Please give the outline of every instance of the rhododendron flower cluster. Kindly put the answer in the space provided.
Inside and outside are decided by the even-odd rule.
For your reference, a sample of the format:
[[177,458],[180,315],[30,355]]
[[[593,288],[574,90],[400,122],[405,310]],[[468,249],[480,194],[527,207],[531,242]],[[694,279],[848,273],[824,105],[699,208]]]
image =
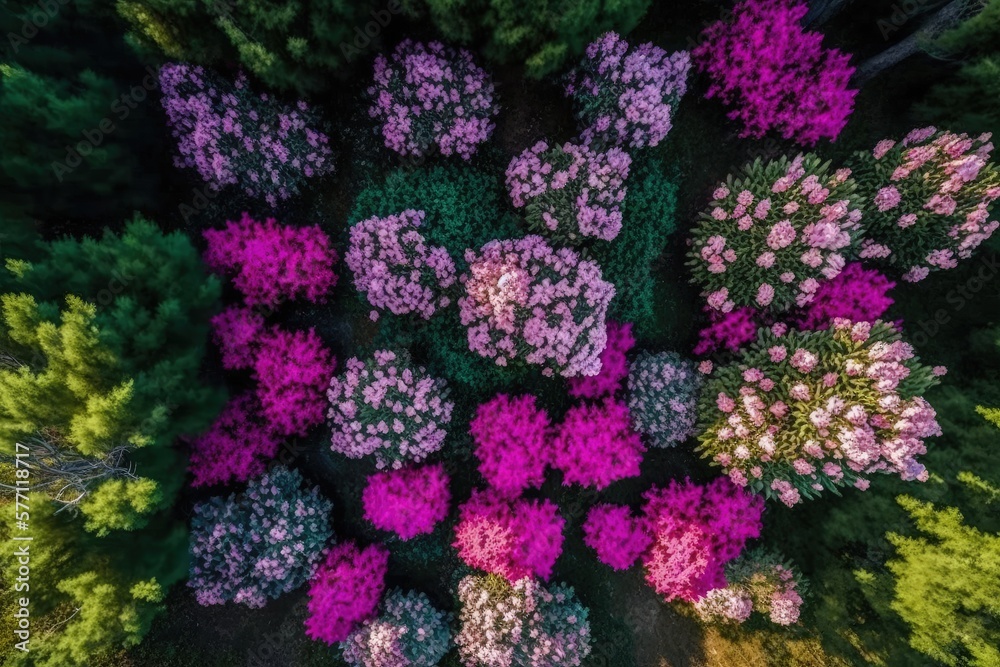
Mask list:
[[343,642],[343,658],[351,667],[435,667],[448,651],[451,639],[447,615],[435,608],[425,594],[412,591],[404,593],[397,588],[386,594],[381,611],[377,618],[366,621]]
[[710,621],[743,623],[754,611],[768,615],[771,622],[780,625],[791,625],[798,621],[803,600],[802,595],[806,584],[802,576],[776,554],[757,549],[740,556],[726,566],[726,577],[728,584],[723,588],[714,589],[695,603],[695,609],[703,620]]
[[834,278],[840,273],[860,234],[861,209],[850,170],[842,169],[831,174],[828,167],[814,154],[765,162],[758,159],[715,189],[708,211],[702,214],[692,233],[693,241],[689,257],[694,282],[701,286],[709,306],[726,313],[737,307],[748,306],[784,311],[795,305],[802,306],[812,301],[822,281]]
[[643,557],[647,582],[668,601],[678,598],[690,602],[696,601],[713,589],[725,586],[724,565],[739,555],[748,540],[760,536],[763,500],[744,491],[724,478],[718,478],[705,486],[697,485],[687,480],[683,482],[672,481],[666,488],[653,488],[646,492],[644,510],[646,526],[653,536],[653,544]]
[[532,231],[566,244],[577,244],[589,238],[611,241],[619,234],[622,224],[621,206],[626,194],[626,183],[632,158],[623,150],[613,147],[602,153],[586,145],[568,143],[550,148],[547,142],[540,141],[511,160],[506,172],[506,183],[515,208],[525,208],[525,220]]
[[554,467],[563,471],[563,485],[578,484],[600,490],[621,479],[638,476],[645,448],[639,435],[632,429],[629,408],[622,402],[607,396],[601,403],[586,403],[575,405],[568,410],[552,442]]
[[400,43],[389,57],[380,54],[375,58],[373,85],[367,89],[372,102],[368,114],[381,124],[381,134],[387,147],[402,155],[424,156],[435,144],[443,155],[458,155],[467,161],[482,143],[489,138],[495,127],[492,119],[500,110],[494,99],[494,86],[488,74],[474,63],[472,54],[465,49],[455,50],[435,41],[425,44],[407,39]]
[[250,90],[246,76],[241,73],[232,84],[201,67],[180,63],[167,63],[160,68],[159,77],[163,104],[173,136],[178,140],[178,154],[174,161],[174,166],[196,168],[204,181],[215,191],[236,184],[250,196],[263,198],[272,206],[296,193],[307,178],[332,172],[334,168],[328,137],[316,129],[320,117],[303,101],[298,101],[292,109],[267,94],[254,95]]
[[192,487],[247,480],[263,472],[267,462],[276,456],[281,440],[270,423],[260,416],[261,407],[254,394],[248,393],[231,400],[217,417],[209,429],[191,442],[191,456],[189,469],[193,474]]
[[607,343],[600,356],[601,370],[597,375],[572,377],[567,382],[569,395],[578,398],[598,398],[617,395],[622,389],[629,372],[629,364],[626,356],[636,343],[632,331],[632,323],[620,323],[609,321],[606,323]]
[[797,326],[804,329],[818,329],[827,328],[836,317],[856,321],[874,322],[880,318],[895,301],[886,293],[897,284],[875,270],[865,269],[859,262],[850,263],[836,278],[822,284],[817,291],[814,299],[804,309],[797,319]]
[[244,212],[239,222],[227,221],[225,229],[210,229],[203,232],[208,246],[203,259],[216,272],[234,274],[233,285],[243,294],[247,305],[265,305],[273,308],[285,299],[304,298],[312,302],[322,301],[338,279],[332,268],[338,259],[336,251],[332,248],[328,237],[318,226],[296,227],[278,224],[271,217],[261,224]]
[[631,421],[636,430],[645,435],[654,447],[668,447],[673,446],[694,434],[697,417],[697,404],[703,377],[698,372],[694,362],[682,359],[677,353],[669,352],[653,354],[643,350],[631,364],[628,379],[628,405],[631,415]]
[[222,604],[231,600],[254,608],[262,608],[267,600],[296,589],[308,580],[322,556],[322,550],[333,533],[330,520],[332,503],[319,494],[317,488],[304,488],[300,473],[277,467],[250,482],[244,494],[231,494],[228,498],[216,497],[195,505],[191,526],[191,571],[188,585],[195,590],[195,597],[201,605]]
[[424,367],[413,366],[408,353],[379,350],[366,362],[354,357],[348,360],[346,373],[331,380],[327,396],[330,406],[328,413],[332,429],[332,450],[351,458],[374,455],[378,469],[388,467],[399,469],[408,460],[419,462],[442,447],[454,404],[449,400],[445,381],[430,376]]
[[414,313],[428,320],[437,309],[447,307],[451,301],[444,291],[456,282],[455,264],[445,248],[438,246],[429,246],[418,230],[424,218],[424,211],[406,210],[399,214],[382,218],[373,217],[355,224],[350,231],[350,247],[344,259],[354,275],[355,287],[367,296],[368,302],[375,308],[388,310],[395,315]]
[[853,164],[865,206],[865,224],[869,237],[861,247],[860,257],[882,259],[904,273],[903,279],[910,282],[922,281],[931,271],[954,268],[961,259],[966,259],[1000,227],[1000,221],[989,219],[993,202],[1000,198],[1000,170],[990,159],[994,148],[989,132],[975,138],[927,127],[913,130],[901,141],[883,140],[870,152],[857,153]]
[[309,615],[305,620],[306,636],[332,644],[346,640],[358,625],[373,616],[384,592],[389,552],[378,544],[359,549],[352,541],[332,547],[310,581],[308,607]]
[[535,576],[545,579],[549,578],[556,560],[562,551],[564,520],[558,513],[558,507],[549,500],[507,499],[492,491],[474,490],[469,500],[460,506],[460,519],[455,531],[456,538],[454,544],[460,558],[469,566],[502,576],[512,583],[524,577]]
[[747,306],[733,309],[724,313],[705,305],[704,309],[708,314],[711,324],[699,331],[699,340],[693,350],[694,355],[704,355],[723,349],[730,351],[736,351],[745,344],[755,339],[759,326],[757,319],[760,314],[757,309]]
[[393,532],[404,541],[420,535],[431,533],[436,525],[447,516],[451,497],[449,489],[449,477],[441,463],[378,473],[369,476],[362,496],[365,518],[380,529]]
[[460,629],[455,638],[462,664],[468,667],[578,667],[591,652],[590,624],[588,620],[589,610],[580,603],[572,587],[560,583],[547,588],[536,580],[524,578],[512,584],[498,577],[490,575],[466,576],[459,584],[457,594],[461,607],[459,615]]
[[853,323],[839,318],[826,330],[799,332],[779,325],[761,331],[759,337],[733,363],[715,369],[705,385],[699,408],[701,433],[699,451],[725,470],[733,482],[791,506],[822,491],[852,485],[865,490],[873,473],[897,474],[904,480],[926,480],[927,472],[916,458],[927,450],[923,439],[940,434],[934,410],[921,396],[944,370],[922,366],[894,327],[881,321]]
[[607,310],[615,293],[614,285],[602,279],[601,267],[565,247],[554,251],[541,237],[532,235],[521,239],[488,242],[479,252],[467,250],[465,257],[470,269],[461,278],[466,293],[459,300],[461,321],[468,329],[468,340],[470,349],[502,366],[515,359],[545,366],[542,374],[551,375],[557,372],[564,376],[595,375],[601,370],[600,355],[607,342],[605,323]]
[[470,424],[470,432],[474,441],[474,452],[479,462],[479,470],[492,489],[505,496],[516,497],[529,487],[539,488],[544,481],[545,471],[551,460],[549,438],[550,420],[545,410],[537,407],[535,397],[528,395],[513,397],[500,394],[491,400],[479,406]]
[[265,318],[255,311],[244,307],[230,307],[211,319],[213,334],[213,340],[220,349],[223,367],[228,370],[240,370],[252,368],[258,352],[258,343],[266,330]]
[[731,109],[727,116],[743,124],[740,136],[760,138],[772,130],[802,145],[813,145],[820,139],[836,139],[852,113],[857,90],[847,88],[855,69],[849,65],[850,56],[835,49],[822,49],[823,34],[805,31],[799,22],[809,10],[802,0],[742,0],[734,6],[730,16],[707,27],[702,34],[702,42],[690,53],[697,68],[708,75],[711,83],[705,97],[718,98]]
[[672,117],[681,98],[686,93],[686,81],[690,65],[689,53],[682,51],[669,55],[662,49],[648,42],[632,49],[617,33],[608,32],[587,46],[585,60],[569,75],[565,93],[573,99],[576,115],[585,140],[598,140],[616,145],[637,148],[656,145],[665,138],[672,126]]
[[598,504],[591,508],[583,525],[584,543],[596,552],[598,560],[616,570],[627,570],[652,544],[653,539],[642,518],[633,517],[629,507],[609,504]]

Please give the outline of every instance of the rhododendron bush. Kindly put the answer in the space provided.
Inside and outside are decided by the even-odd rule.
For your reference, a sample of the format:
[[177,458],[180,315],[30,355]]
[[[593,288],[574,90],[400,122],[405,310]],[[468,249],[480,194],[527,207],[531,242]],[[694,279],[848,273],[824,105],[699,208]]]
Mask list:
[[614,396],[622,390],[629,372],[629,364],[626,356],[636,343],[632,331],[632,323],[620,323],[609,321],[606,323],[607,343],[600,356],[601,370],[597,375],[572,377],[567,380],[567,390],[570,396],[578,398],[598,398],[606,396]]
[[266,419],[284,435],[305,435],[311,427],[322,423],[325,407],[323,391],[335,369],[335,359],[312,328],[307,331],[289,331],[275,327],[260,337],[257,356],[253,363],[254,376],[257,381],[257,393]]
[[757,309],[747,306],[732,309],[726,313],[706,305],[704,309],[708,314],[710,321],[709,325],[698,331],[699,340],[693,350],[694,355],[704,355],[720,350],[736,351],[746,343],[755,339],[759,325],[758,320],[760,313]]
[[607,504],[598,504],[591,508],[583,525],[584,542],[595,551],[598,560],[616,570],[625,570],[632,566],[652,543],[653,539],[642,518],[633,517],[629,507]]
[[192,441],[190,469],[194,476],[192,486],[199,486],[225,483],[231,481],[245,481],[263,472],[267,462],[277,454],[281,440],[269,422],[260,416],[261,407],[253,393],[246,393],[230,401],[205,433]]
[[425,594],[412,591],[404,593],[397,588],[386,594],[379,614],[376,618],[366,621],[343,642],[343,658],[351,667],[436,667],[450,648],[451,638],[447,615],[435,608]]
[[824,329],[835,319],[840,318],[856,321],[873,322],[880,319],[895,300],[886,293],[897,285],[876,270],[864,268],[861,263],[852,262],[835,278],[821,284],[811,302],[803,308],[797,319],[797,326],[804,329]]
[[609,397],[601,403],[575,405],[568,410],[552,442],[554,466],[563,472],[563,485],[578,484],[600,490],[621,479],[638,476],[645,448],[638,433],[632,429],[628,407],[622,402]]
[[364,517],[379,529],[392,532],[404,540],[432,532],[436,524],[446,517],[450,503],[449,478],[442,464],[436,464],[379,473],[369,476],[363,493]]
[[474,453],[479,461],[479,471],[493,490],[505,496],[516,497],[529,487],[539,488],[544,481],[546,467],[551,463],[550,422],[548,414],[537,406],[535,397],[528,395],[513,397],[500,393],[493,399],[479,406],[470,424],[470,432],[474,441]]
[[791,625],[798,621],[803,600],[802,595],[805,589],[805,582],[801,575],[777,554],[758,549],[744,554],[727,565],[725,569],[727,585],[710,591],[695,603],[695,610],[702,619],[710,622],[741,623],[748,619],[754,611],[767,615],[770,621],[778,625]]
[[686,439],[695,433],[695,424],[697,417],[697,405],[702,379],[693,362],[682,359],[677,353],[670,352],[654,354],[642,351],[631,364],[628,377],[628,405],[633,426],[656,447],[670,447]]
[[904,480],[926,480],[928,473],[916,458],[926,452],[925,438],[941,434],[933,409],[922,396],[944,370],[921,365],[895,327],[880,321],[854,323],[840,318],[825,330],[800,332],[779,325],[760,331],[758,338],[732,363],[715,369],[705,385],[699,408],[699,452],[724,470],[735,483],[790,505],[846,485],[866,489],[873,473],[897,474]]
[[383,547],[376,545],[360,548],[351,541],[332,547],[310,581],[308,607],[309,615],[305,620],[305,631],[307,636],[331,644],[344,641],[359,624],[373,616],[384,592],[389,552]]

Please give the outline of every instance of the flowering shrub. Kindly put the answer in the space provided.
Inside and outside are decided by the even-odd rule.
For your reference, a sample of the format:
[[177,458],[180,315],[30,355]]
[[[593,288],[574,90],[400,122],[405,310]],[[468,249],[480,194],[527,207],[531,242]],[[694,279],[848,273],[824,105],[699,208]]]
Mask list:
[[442,447],[454,404],[448,400],[448,391],[444,380],[431,377],[423,367],[413,367],[408,353],[379,350],[366,363],[356,358],[348,360],[345,375],[331,379],[327,395],[330,405],[328,415],[333,430],[332,449],[350,458],[374,455],[378,469],[388,467],[399,469],[408,460],[419,462]]
[[735,351],[755,338],[759,326],[756,318],[760,315],[756,309],[748,306],[733,309],[725,313],[705,305],[704,310],[708,312],[711,324],[699,331],[699,340],[693,350],[694,355],[704,355],[723,349],[730,351]]
[[194,474],[193,487],[247,480],[263,472],[266,462],[274,458],[281,441],[268,421],[260,419],[260,406],[255,396],[251,393],[242,395],[230,401],[205,433],[199,436],[191,442],[191,456],[189,470]]
[[703,620],[742,623],[755,611],[769,615],[771,622],[780,625],[791,625],[798,621],[803,600],[802,595],[805,585],[804,578],[776,554],[757,549],[741,556],[726,566],[726,578],[728,583],[724,588],[714,589],[695,603],[695,609]]
[[989,220],[991,204],[1000,197],[1000,171],[990,160],[993,147],[988,133],[975,138],[927,127],[913,130],[899,143],[887,139],[879,142],[873,151],[857,153],[854,162],[856,176],[865,205],[865,224],[869,237],[861,248],[860,257],[883,259],[904,273],[903,279],[910,282],[920,281],[933,270],[954,268],[960,259],[965,259],[1000,226],[1000,221]]
[[856,321],[874,322],[880,318],[895,301],[886,293],[897,284],[889,280],[878,271],[864,268],[859,262],[850,263],[836,278],[822,284],[818,289],[812,302],[807,305],[797,319],[797,324],[800,328],[812,330],[826,328],[836,317]]
[[495,127],[492,118],[499,112],[499,105],[495,103],[493,83],[487,73],[475,64],[471,53],[463,49],[456,51],[437,42],[425,44],[407,39],[400,43],[389,58],[379,53],[374,62],[374,83],[367,91],[372,101],[368,114],[381,123],[381,133],[387,147],[402,155],[422,156],[429,153],[431,146],[436,145],[444,156],[456,154],[468,161],[480,144],[487,140]]
[[904,480],[926,480],[927,472],[915,458],[927,451],[923,439],[940,433],[933,408],[921,396],[944,370],[921,365],[895,328],[880,321],[871,323],[836,320],[827,330],[800,332],[780,326],[761,330],[757,341],[744,350],[735,362],[716,369],[706,383],[699,407],[701,435],[698,450],[726,471],[735,483],[792,506],[804,498],[814,498],[825,489],[836,492],[837,487],[852,485],[865,490],[873,473],[898,474]]
[[731,17],[713,23],[702,32],[702,42],[690,53],[697,68],[708,75],[711,83],[705,97],[718,98],[731,109],[727,116],[743,124],[740,136],[760,138],[770,130],[779,131],[783,137],[804,145],[813,145],[821,138],[836,139],[853,111],[854,99],[858,91],[847,88],[855,69],[848,64],[851,56],[836,49],[822,49],[823,34],[803,30],[800,21],[809,10],[801,0],[742,0],[734,6]]
[[435,608],[425,594],[411,591],[404,593],[397,588],[386,594],[379,617],[365,622],[343,642],[343,656],[346,662],[353,667],[436,667],[449,648],[451,637],[447,615]]
[[762,500],[744,491],[723,478],[718,478],[705,486],[697,485],[687,480],[683,482],[672,481],[666,488],[652,488],[643,495],[646,500],[644,511],[647,529],[653,534],[653,544],[643,557],[647,582],[668,601],[678,598],[691,602],[698,600],[712,589],[725,586],[724,565],[739,555],[747,540],[758,537],[761,529]]
[[631,415],[631,422],[635,429],[646,436],[654,447],[671,447],[693,435],[697,418],[697,405],[702,379],[693,362],[681,358],[677,353],[669,352],[654,354],[644,351],[631,363],[628,379],[628,405]]
[[[355,277],[355,287],[367,296],[368,302],[375,308],[388,310],[396,315],[415,313],[428,320],[437,309],[447,307],[451,301],[444,291],[455,283],[456,266],[445,248],[428,246],[424,238],[417,229],[424,220],[424,211],[407,210],[397,215],[369,218],[352,226],[350,232],[350,247],[344,259]],[[378,314],[373,312],[373,320]]]
[[223,367],[228,370],[239,370],[252,368],[259,351],[259,343],[265,332],[265,320],[263,316],[249,308],[241,307],[230,307],[212,318],[213,339],[220,349]]
[[600,490],[621,479],[638,476],[645,449],[638,433],[632,430],[628,407],[624,403],[608,397],[601,403],[575,405],[569,409],[553,440],[553,465],[563,472],[563,485],[578,484]]
[[529,487],[539,488],[544,481],[545,470],[551,459],[549,440],[550,421],[547,413],[536,406],[535,396],[525,395],[513,398],[504,394],[500,394],[491,400],[479,406],[470,424],[470,432],[474,441],[474,452],[479,462],[479,470],[492,489],[505,496],[516,497]]
[[336,364],[335,359],[312,329],[305,331],[289,331],[273,326],[270,331],[260,337],[257,355],[253,364],[254,376],[257,381],[257,395],[267,420],[280,434],[304,436],[311,427],[322,423],[324,414],[323,390],[334,372]]
[[167,63],[160,68],[159,78],[163,104],[173,136],[178,140],[178,155],[174,159],[175,166],[196,168],[204,181],[215,191],[236,184],[252,197],[262,197],[272,206],[296,193],[307,178],[332,172],[334,166],[326,135],[314,129],[319,124],[319,116],[303,101],[298,101],[293,109],[266,94],[252,95],[246,76],[241,73],[233,84],[200,67],[181,63]]
[[652,543],[652,537],[641,519],[632,516],[631,511],[627,506],[605,504],[597,504],[591,508],[583,525],[584,543],[596,552],[598,560],[616,570],[625,570],[632,566]]
[[442,465],[438,464],[379,473],[369,476],[362,496],[365,518],[380,529],[392,532],[405,541],[419,535],[432,533],[435,525],[447,516],[451,497],[449,489],[449,478]]
[[593,262],[581,259],[574,251],[564,248],[553,250],[541,237],[532,235],[516,240],[490,241],[478,253],[468,249],[465,256],[470,271],[461,277],[466,293],[459,300],[461,321],[468,329],[469,348],[505,367],[510,359],[523,358],[527,363],[544,365],[543,374],[551,376],[555,371],[566,377],[581,375],[596,375],[600,370],[600,355],[606,344],[605,318],[608,307],[615,292],[614,286],[602,279],[600,267]]
[[835,278],[845,266],[845,254],[850,253],[860,232],[861,211],[850,169],[841,169],[830,175],[828,165],[812,154],[798,156],[790,162],[786,157],[765,163],[758,159],[715,190],[708,212],[702,213],[692,233],[693,243],[689,256],[694,281],[701,286],[709,306],[726,313],[740,306],[768,307],[776,311],[786,310],[793,305],[803,306],[813,299],[821,281]]
[[598,398],[615,395],[621,390],[629,372],[629,365],[626,356],[635,344],[635,339],[632,334],[632,323],[620,324],[609,320],[606,324],[607,343],[600,356],[601,370],[596,376],[581,376],[569,378],[567,382],[569,395],[578,398]]
[[381,545],[373,545],[360,549],[351,541],[332,547],[310,581],[308,607],[309,615],[305,620],[306,636],[332,644],[346,640],[357,625],[373,616],[384,591],[389,552]]
[[569,143],[551,148],[545,141],[540,141],[511,160],[506,172],[506,181],[514,207],[525,209],[525,220],[532,231],[566,244],[577,244],[589,238],[610,241],[617,237],[622,227],[622,214],[620,206],[626,195],[625,181],[628,176],[631,159],[622,149],[612,148],[602,153],[588,146]]
[[671,118],[681,98],[686,93],[686,79],[690,66],[689,53],[682,51],[669,55],[664,50],[648,42],[632,49],[617,33],[608,32],[589,45],[583,62],[569,75],[565,91],[573,99],[576,116],[585,140],[598,139],[615,145],[639,148],[655,146],[664,139],[671,128]]
[[474,490],[470,498],[459,509],[459,522],[455,530],[456,538],[454,544],[460,558],[469,566],[500,575],[512,583],[524,577],[535,576],[548,580],[556,560],[562,551],[564,519],[558,514],[558,507],[549,500],[506,499],[492,491]]
[[194,589],[197,601],[205,606],[233,601],[254,608],[263,607],[267,600],[296,589],[308,580],[321,557],[321,551],[333,534],[329,516],[333,504],[321,496],[316,488],[304,489],[300,473],[277,467],[250,482],[244,494],[216,497],[195,505],[191,526],[191,573],[188,585]]
[[590,625],[588,621],[589,610],[580,603],[572,587],[557,583],[548,590],[535,580],[526,577],[512,584],[494,575],[472,575],[460,580],[457,593],[461,608],[459,615],[460,628],[455,640],[462,663],[469,667],[578,667],[590,653]]

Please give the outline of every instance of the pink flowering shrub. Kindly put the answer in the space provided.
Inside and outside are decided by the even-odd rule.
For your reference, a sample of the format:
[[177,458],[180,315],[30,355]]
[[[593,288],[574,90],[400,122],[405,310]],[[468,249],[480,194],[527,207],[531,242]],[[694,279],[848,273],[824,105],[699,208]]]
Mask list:
[[351,357],[344,375],[331,379],[327,394],[332,431],[332,450],[353,459],[374,455],[377,467],[399,469],[408,461],[419,462],[443,446],[454,403],[448,400],[446,381],[430,376],[424,367],[413,366],[409,353],[379,350],[366,362]]
[[695,610],[703,620],[711,622],[743,623],[754,611],[768,615],[770,622],[785,626],[797,623],[803,601],[802,594],[805,588],[805,582],[801,575],[775,553],[756,549],[741,556],[726,566],[727,586],[710,591],[694,604]]
[[379,529],[395,533],[403,541],[417,536],[431,533],[436,525],[447,516],[450,503],[449,478],[442,464],[436,464],[377,473],[369,476],[362,496],[365,518]]
[[934,410],[921,395],[936,382],[941,369],[922,366],[894,327],[881,321],[853,323],[839,318],[828,329],[802,332],[777,326],[765,331],[733,363],[715,369],[706,383],[699,407],[700,453],[724,469],[734,483],[789,505],[850,484],[865,490],[873,473],[897,474],[904,480],[926,480],[928,473],[916,458],[926,452],[925,438],[940,434]]
[[240,370],[252,368],[258,353],[259,343],[266,330],[264,317],[251,309],[244,307],[230,307],[211,319],[214,341],[220,349],[223,367],[228,370]]
[[308,607],[309,615],[305,620],[306,635],[315,640],[323,641],[331,645],[344,641],[359,624],[373,616],[384,592],[389,553],[384,547],[376,544],[360,549],[351,541],[332,547],[310,581]]
[[296,193],[308,178],[332,172],[334,168],[328,137],[316,129],[320,116],[300,99],[292,109],[267,94],[254,95],[250,90],[246,76],[240,73],[233,84],[201,67],[182,63],[167,63],[160,68],[159,77],[163,105],[172,134],[177,140],[178,155],[174,159],[174,166],[195,168],[211,189],[218,191],[230,185],[237,185],[251,197],[262,197],[272,206]]
[[445,156],[456,154],[468,161],[480,144],[488,139],[495,127],[492,118],[499,112],[499,106],[494,100],[494,86],[488,74],[474,63],[472,54],[465,49],[455,50],[435,41],[425,44],[407,39],[399,43],[389,58],[381,54],[375,57],[373,85],[367,89],[372,102],[368,114],[381,124],[381,134],[387,147],[402,155],[424,156],[435,144]]
[[471,496],[459,509],[459,522],[456,528],[454,545],[460,558],[469,566],[502,576],[512,583],[524,577],[533,576],[548,580],[556,560],[562,551],[564,519],[558,514],[558,507],[549,500],[506,499],[492,491],[474,490]]
[[711,83],[705,97],[719,99],[730,108],[728,118],[742,122],[740,136],[760,138],[770,131],[777,131],[784,138],[809,146],[824,138],[832,140],[838,136],[852,113],[857,90],[847,88],[855,69],[849,65],[850,56],[835,49],[822,49],[823,34],[805,31],[799,23],[809,8],[800,0],[741,0],[734,6],[731,16],[710,25],[702,32],[702,42],[690,53],[697,68],[708,75]]
[[622,227],[621,205],[626,195],[626,183],[632,158],[623,150],[613,147],[602,153],[588,146],[569,143],[551,148],[545,141],[540,141],[511,160],[506,172],[506,182],[514,207],[524,209],[525,220],[532,232],[551,238],[563,244],[577,244],[590,238],[610,241],[617,237]]
[[479,406],[470,424],[470,432],[474,441],[474,452],[479,462],[479,471],[493,490],[505,496],[516,497],[529,487],[539,488],[544,481],[545,471],[551,457],[549,440],[550,420],[545,410],[537,407],[535,397],[528,395],[512,397],[502,393],[491,400]]
[[190,470],[193,474],[192,486],[196,487],[237,481],[242,482],[262,473],[265,469],[266,463],[276,456],[281,439],[267,420],[261,418],[259,402],[251,392],[231,400],[217,417],[208,430],[191,442]]
[[234,285],[244,296],[246,305],[277,306],[282,300],[304,298],[311,302],[324,301],[327,293],[338,282],[333,267],[338,260],[337,252],[331,247],[329,238],[318,226],[298,227],[277,224],[272,217],[261,223],[244,213],[239,222],[227,221],[225,229],[210,229],[203,232],[208,246],[203,259],[213,271],[234,275]]
[[725,313],[705,305],[704,310],[709,314],[710,324],[699,331],[699,340],[693,350],[694,355],[705,355],[723,349],[733,352],[755,338],[759,325],[756,318],[760,316],[756,309],[748,306],[733,309]]
[[724,565],[739,555],[748,540],[759,537],[764,504],[762,499],[744,491],[723,477],[703,486],[694,484],[688,480],[681,482],[673,481],[665,488],[653,488],[646,492],[644,510],[646,526],[653,536],[653,544],[643,557],[647,582],[668,601],[678,598],[692,603],[713,589],[725,586]]
[[615,287],[602,279],[600,267],[567,248],[553,250],[541,237],[532,235],[521,239],[488,242],[479,252],[467,250],[465,257],[470,269],[461,278],[465,293],[459,300],[461,322],[468,328],[468,342],[471,350],[504,366],[512,359],[522,359],[528,363],[543,365],[543,374],[552,376],[555,371],[564,376],[595,375],[600,372],[600,355],[606,344],[605,321],[608,307],[615,293]]
[[575,405],[569,409],[552,442],[554,467],[563,471],[563,485],[578,484],[600,490],[621,479],[638,476],[645,448],[639,435],[632,429],[628,407],[623,402],[607,397],[600,403],[587,403]]
[[697,415],[697,404],[702,382],[702,374],[698,373],[694,363],[683,359],[677,353],[669,352],[654,354],[642,351],[631,364],[628,379],[628,406],[633,427],[645,436],[654,447],[671,447],[695,434]]
[[991,206],[1000,196],[1000,169],[990,160],[993,149],[989,132],[975,138],[927,127],[913,130],[899,143],[887,139],[879,142],[873,151],[857,153],[853,164],[865,208],[865,224],[869,238],[862,244],[860,257],[881,259],[904,273],[903,279],[909,282],[921,281],[930,271],[954,268],[960,260],[970,258],[974,250],[1000,227],[1000,221],[989,219]]
[[451,301],[445,291],[456,282],[456,271],[454,262],[444,247],[429,246],[418,230],[424,219],[424,211],[406,210],[399,214],[382,218],[374,217],[359,222],[350,228],[350,247],[345,257],[345,262],[354,275],[355,287],[367,296],[368,302],[375,308],[388,310],[395,315],[414,313],[428,320],[437,309],[447,307]]
[[617,33],[607,32],[588,46],[584,60],[568,77],[565,94],[573,99],[577,119],[584,138],[588,143],[594,139],[614,145],[638,148],[655,146],[665,138],[672,126],[671,119],[686,89],[686,80],[690,64],[689,53],[682,51],[669,55],[662,49],[648,42],[632,49]]
[[353,667],[436,667],[448,651],[451,641],[448,615],[436,609],[425,594],[411,591],[405,593],[395,588],[385,596],[380,614],[375,618],[366,621],[342,643],[344,660]]
[[765,163],[759,159],[717,187],[708,210],[702,214],[692,233],[692,244],[688,264],[692,268],[693,281],[701,287],[710,307],[727,314],[735,308],[747,306],[783,311],[795,305],[804,306],[812,300],[822,281],[835,278],[843,268],[860,234],[861,208],[850,170],[842,169],[830,175],[828,165],[812,154],[797,156],[793,161],[783,158]]
[[850,264],[835,278],[822,284],[817,291],[813,300],[803,310],[797,319],[797,327],[812,330],[826,328],[836,317],[858,322],[873,322],[880,319],[895,300],[886,293],[897,284],[889,280],[878,271],[864,268],[862,264],[855,262]]
[[280,434],[304,436],[310,428],[323,422],[325,408],[323,392],[335,370],[336,363],[332,354],[324,345],[313,329],[306,331],[288,331],[275,326],[259,339],[257,354],[253,364],[254,377],[257,381],[257,393],[265,418]]
[[621,323],[606,321],[607,343],[600,356],[601,370],[597,375],[572,377],[567,380],[568,392],[571,396],[578,398],[600,398],[606,396],[614,396],[622,390],[629,371],[629,364],[626,356],[636,343],[632,331],[632,323]]
[[652,543],[652,536],[647,529],[643,520],[632,516],[631,511],[627,506],[599,504],[591,508],[582,527],[585,544],[596,552],[598,560],[616,570],[624,570],[630,568]]

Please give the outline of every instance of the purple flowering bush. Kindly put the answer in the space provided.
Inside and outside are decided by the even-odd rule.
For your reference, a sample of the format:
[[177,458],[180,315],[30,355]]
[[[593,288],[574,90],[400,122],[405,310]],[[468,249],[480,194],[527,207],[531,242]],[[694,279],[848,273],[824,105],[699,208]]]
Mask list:
[[817,291],[813,300],[804,308],[796,319],[796,323],[799,328],[813,330],[826,328],[836,317],[858,322],[873,322],[880,319],[895,300],[886,293],[897,285],[875,269],[867,269],[860,263],[854,262],[847,265],[843,271],[835,278],[822,284]]
[[346,542],[330,548],[310,581],[308,607],[309,615],[305,620],[305,634],[311,638],[331,645],[347,640],[353,631],[363,622],[373,617],[385,590],[385,577],[388,567],[389,551],[377,543],[360,549],[354,542]]
[[451,638],[448,615],[436,609],[426,594],[410,591],[405,593],[398,589],[387,592],[378,617],[366,621],[342,643],[344,660],[353,667],[436,667],[450,648]]
[[474,454],[479,462],[478,470],[492,489],[504,496],[518,497],[529,487],[539,488],[544,481],[546,469],[551,462],[550,431],[550,421],[547,411],[536,406],[536,397],[529,395],[512,397],[505,394],[499,394],[491,400],[478,406],[469,428],[474,444]]
[[677,353],[669,352],[654,354],[642,351],[631,364],[628,379],[628,403],[633,427],[645,436],[654,447],[672,447],[696,433],[697,405],[703,377],[697,370],[694,362],[683,359]]
[[362,499],[365,518],[377,528],[391,532],[404,541],[433,532],[435,526],[448,515],[451,497],[449,486],[450,479],[442,463],[382,472],[368,476]]
[[192,487],[226,483],[232,481],[245,481],[264,472],[266,463],[275,457],[282,439],[269,421],[261,417],[261,407],[255,395],[251,392],[232,399],[207,430],[191,442],[190,470],[194,476]]
[[617,395],[622,391],[629,373],[629,363],[626,356],[634,346],[636,342],[632,332],[632,322],[622,323],[606,321],[607,344],[600,356],[601,370],[596,376],[579,376],[567,379],[567,391],[570,396],[577,398],[598,398]]
[[632,429],[629,410],[625,403],[607,396],[602,402],[576,404],[568,410],[552,441],[553,466],[563,472],[563,485],[577,484],[602,490],[617,480],[639,476],[641,463],[646,449],[639,434]]

